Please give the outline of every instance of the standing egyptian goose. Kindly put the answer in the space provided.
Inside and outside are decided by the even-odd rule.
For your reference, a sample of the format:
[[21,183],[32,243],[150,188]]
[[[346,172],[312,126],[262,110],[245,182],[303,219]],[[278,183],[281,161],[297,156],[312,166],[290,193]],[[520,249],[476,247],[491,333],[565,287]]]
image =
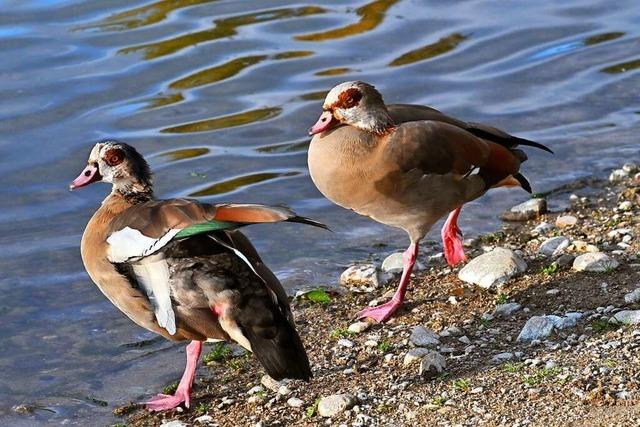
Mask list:
[[289,378],[308,380],[311,374],[308,358],[295,328],[287,297],[277,278],[263,263],[251,243],[236,229],[246,224],[287,221],[322,226],[318,223],[296,215],[286,208],[244,204],[210,205],[187,199],[156,200],[153,195],[150,171],[145,159],[132,147],[124,143],[110,140],[96,144],[90,154],[87,166],[69,187],[73,189],[101,181],[112,183],[112,190],[89,222],[82,237],[81,252],[84,265],[91,278],[110,301],[138,325],[174,341],[192,340],[186,349],[187,362],[185,371],[174,396],[159,395],[147,402],[147,407],[153,411],[174,408],[183,403],[189,408],[191,388],[203,341],[210,339],[233,340],[255,354],[270,376],[276,379]]
[[411,243],[403,257],[404,268],[397,291],[389,303],[361,311],[358,317],[370,317],[379,322],[387,320],[402,304],[411,272],[417,256],[419,242],[439,219],[449,214],[442,231],[444,254],[449,264],[454,265],[465,260],[457,219],[462,205],[483,195],[488,189],[501,186],[519,186],[530,192],[530,185],[519,172],[520,165],[527,157],[516,145],[527,145],[551,151],[541,144],[512,136],[491,126],[465,122],[448,116],[430,107],[414,105],[385,105],[379,92],[370,84],[356,81],[339,84],[328,93],[323,105],[323,113],[309,132],[313,135],[308,154],[309,169],[313,181],[321,193],[336,204],[385,224],[401,228],[408,233]]

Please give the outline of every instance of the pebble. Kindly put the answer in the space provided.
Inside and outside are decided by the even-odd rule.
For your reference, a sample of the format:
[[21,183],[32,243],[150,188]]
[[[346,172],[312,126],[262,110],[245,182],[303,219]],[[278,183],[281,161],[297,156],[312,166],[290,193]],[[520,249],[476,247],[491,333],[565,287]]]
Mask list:
[[505,352],[494,355],[491,360],[495,363],[500,363],[513,359],[514,355],[510,352]]
[[570,215],[564,215],[558,217],[555,222],[555,225],[560,228],[564,228],[573,226],[577,223],[578,219],[574,216]]
[[357,333],[361,333],[367,330],[371,327],[371,322],[359,321],[349,325],[348,329],[350,332]]
[[595,253],[587,253],[579,256],[574,260],[572,268],[577,271],[598,272],[603,272],[617,268],[619,264],[616,260],[601,252]]
[[546,291],[546,294],[551,295],[556,295],[560,293],[560,290],[555,288],[554,288]]
[[471,341],[466,335],[461,337],[457,340],[464,344],[468,344],[467,345],[471,344]]
[[462,329],[457,326],[449,326],[445,331],[449,334],[455,336],[459,336],[463,334],[463,333]]
[[278,390],[282,384],[269,376],[269,375],[266,374],[262,376],[260,381],[263,386],[268,389],[274,392],[278,392]]
[[[385,258],[382,264],[381,269],[382,272],[392,275],[396,275],[402,273],[404,267],[403,262],[403,252],[398,252],[390,255]],[[414,265],[413,271],[421,271],[426,268],[420,261],[416,261]]]
[[539,198],[534,198],[517,205],[506,211],[501,216],[502,219],[508,221],[526,221],[537,217],[547,212],[547,203],[545,199]]
[[556,361],[550,360],[545,363],[545,369],[552,369],[556,367],[557,365]]
[[570,240],[566,237],[562,236],[558,236],[556,237],[552,237],[544,241],[540,246],[538,252],[546,256],[551,257],[556,257],[562,255],[565,250],[567,249],[570,244]]
[[379,345],[378,341],[370,339],[365,341],[364,344],[367,347],[375,347]]
[[355,343],[353,341],[346,339],[343,338],[338,340],[337,344],[343,347],[349,348],[353,348],[355,345]]
[[421,347],[434,346],[440,344],[437,334],[430,330],[422,326],[417,326],[413,328],[413,329],[409,339],[415,346]]
[[552,230],[552,229],[556,227],[552,224],[546,222],[542,222],[534,228],[533,231],[539,234],[542,234]]
[[623,169],[616,169],[611,172],[611,173],[609,177],[609,181],[613,183],[615,183],[619,182],[623,180],[629,176],[630,172],[627,171]]
[[260,385],[258,385],[253,387],[246,393],[249,395],[253,395],[260,392],[264,391],[264,388]]
[[213,417],[209,415],[203,415],[194,419],[194,422],[199,423],[203,423],[201,424],[213,422]]
[[437,352],[433,351],[429,351],[422,359],[420,363],[419,371],[419,375],[426,378],[432,378],[443,372],[446,367],[446,361],[443,355]]
[[575,256],[571,254],[562,254],[556,261],[557,265],[561,267],[567,266],[572,264],[575,259]]
[[523,342],[537,340],[549,336],[553,330],[554,326],[553,321],[545,316],[532,316],[526,323],[517,338],[517,341]]
[[160,423],[160,427],[187,427],[187,424],[186,424],[179,420],[169,420],[171,421],[166,421],[161,424]]
[[522,258],[512,250],[498,247],[473,259],[459,272],[458,277],[464,282],[476,284],[487,289],[499,287],[510,279],[513,275],[523,272],[527,269],[527,264]]
[[629,293],[627,293],[624,297],[625,302],[630,304],[633,303],[640,302],[640,288],[638,288],[633,291]]
[[494,316],[500,317],[504,317],[509,316],[514,313],[520,310],[523,307],[519,303],[511,302],[512,303],[497,304],[494,311]]
[[352,289],[363,291],[371,291],[375,289],[378,289],[385,285],[392,279],[392,275],[380,272],[378,270],[376,266],[372,264],[365,264],[361,265],[354,265],[349,267],[341,274],[339,282],[343,286]]
[[291,407],[298,408],[302,407],[304,405],[304,401],[300,399],[295,397],[292,397],[287,400],[287,404]]
[[337,394],[321,398],[318,404],[318,414],[323,417],[332,417],[354,406],[356,402],[356,398],[349,394]]
[[618,322],[625,324],[640,324],[640,310],[623,310],[616,313],[613,317]]
[[629,211],[632,209],[633,205],[631,201],[623,201],[618,205],[618,209],[621,211]]

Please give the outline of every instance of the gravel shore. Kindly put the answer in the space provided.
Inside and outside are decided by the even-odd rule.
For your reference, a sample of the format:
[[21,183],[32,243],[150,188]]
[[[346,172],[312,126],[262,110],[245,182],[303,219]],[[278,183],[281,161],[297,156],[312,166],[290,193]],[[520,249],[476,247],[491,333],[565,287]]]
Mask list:
[[134,404],[115,410],[126,425],[205,426],[388,426],[471,426],[480,425],[537,426],[619,426],[640,425],[640,172],[633,164],[613,172],[608,180],[581,181],[545,195],[551,211],[544,209],[522,216],[527,222],[509,222],[498,232],[464,242],[470,260],[483,256],[480,267],[494,261],[490,272],[501,271],[490,278],[481,268],[446,266],[441,257],[429,252],[420,259],[424,269],[414,275],[405,307],[386,325],[354,321],[354,315],[361,307],[389,298],[397,283],[397,258],[388,260],[383,272],[377,264],[351,282],[346,278],[342,293],[320,291],[295,298],[293,305],[298,327],[310,357],[314,375],[312,382],[276,382],[266,377],[253,356],[214,345],[205,347],[207,366],[199,369],[190,410],[151,414]]

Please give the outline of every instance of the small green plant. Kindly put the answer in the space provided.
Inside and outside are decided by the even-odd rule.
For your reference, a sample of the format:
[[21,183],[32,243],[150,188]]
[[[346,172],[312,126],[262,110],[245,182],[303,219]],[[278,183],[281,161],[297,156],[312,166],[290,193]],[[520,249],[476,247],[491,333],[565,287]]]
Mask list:
[[491,320],[488,318],[480,318],[479,321],[481,326],[485,327],[486,328],[490,326]]
[[508,295],[504,293],[499,293],[495,298],[495,303],[498,304],[505,304],[508,300]]
[[242,363],[240,359],[228,359],[226,363],[228,367],[236,371],[241,369],[242,365]]
[[209,405],[203,402],[201,402],[196,406],[195,410],[197,414],[202,415],[206,413],[209,409]]
[[612,323],[606,320],[600,319],[596,319],[592,321],[591,325],[594,331],[599,333],[604,332],[616,330],[619,328],[619,325]]
[[173,394],[177,390],[179,383],[178,381],[175,381],[163,387],[163,393],[169,395]]
[[460,378],[453,381],[452,386],[455,391],[466,392],[468,392],[471,388],[470,381],[464,378]]
[[527,385],[532,386],[552,379],[556,377],[561,371],[561,369],[557,367],[551,368],[543,368],[536,372],[532,375],[525,377],[524,381]]
[[509,373],[516,373],[522,371],[524,368],[524,363],[518,362],[508,362],[503,365],[504,372],[505,371]]
[[111,426],[113,427],[126,427],[126,424],[122,423],[116,423]]
[[445,397],[441,396],[438,396],[433,399],[432,398],[431,404],[439,406],[441,406],[445,404],[447,400]]
[[386,340],[383,340],[383,341],[379,343],[377,347],[380,351],[385,352],[386,352],[392,348],[393,346],[394,345],[390,342]]
[[558,270],[559,267],[557,263],[555,261],[548,266],[542,268],[541,271],[543,274],[548,275],[550,276],[555,274]]
[[332,299],[329,295],[324,289],[319,288],[309,291],[302,296],[314,304],[324,305],[328,305]]
[[487,234],[479,237],[479,239],[478,239],[480,243],[493,243],[505,237],[507,235],[502,231],[498,231],[496,232]]
[[349,331],[347,328],[339,327],[335,329],[330,333],[330,337],[333,339],[338,339],[345,338],[356,333]]
[[317,412],[318,405],[320,400],[318,397],[312,405],[306,408],[306,415],[309,419],[310,418],[314,417]]
[[615,368],[617,366],[617,362],[614,360],[610,359],[606,359],[603,361],[603,365],[608,368],[611,369]]
[[206,365],[213,362],[220,362],[231,357],[232,353],[231,347],[224,343],[219,343],[215,344],[214,348],[208,353],[204,356],[203,360]]

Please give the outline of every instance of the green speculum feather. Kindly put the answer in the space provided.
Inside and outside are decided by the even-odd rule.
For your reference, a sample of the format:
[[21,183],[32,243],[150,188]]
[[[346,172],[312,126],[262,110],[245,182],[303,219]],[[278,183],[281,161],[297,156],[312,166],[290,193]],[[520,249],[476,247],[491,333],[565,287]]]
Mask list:
[[241,227],[244,224],[240,223],[221,221],[211,221],[205,223],[195,224],[184,229],[177,233],[174,238],[182,238],[189,237],[194,235],[216,231],[225,230],[229,230]]

